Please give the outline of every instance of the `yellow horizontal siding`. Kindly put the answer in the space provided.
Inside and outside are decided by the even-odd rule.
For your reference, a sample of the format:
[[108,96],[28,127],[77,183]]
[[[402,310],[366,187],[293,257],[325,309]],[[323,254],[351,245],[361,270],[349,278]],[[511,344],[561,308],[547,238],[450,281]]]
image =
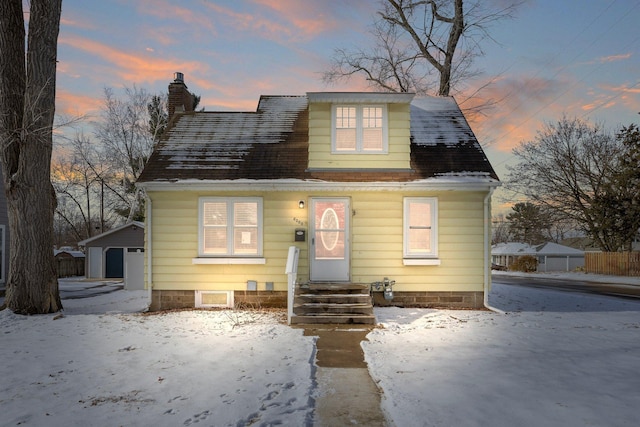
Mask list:
[[[483,192],[443,192],[427,193],[413,192],[405,194],[398,192],[353,192],[351,196],[351,231],[350,235],[351,277],[354,282],[370,283],[388,277],[396,282],[395,291],[481,291],[483,287],[484,251]],[[149,192],[153,208],[152,229],[153,283],[154,289],[196,290],[245,290],[247,280],[257,280],[259,289],[264,289],[266,282],[274,282],[275,290],[285,290],[287,278],[284,271],[289,246],[296,245],[301,249],[298,278],[305,282],[309,277],[309,197],[335,197],[341,194],[336,192],[311,194],[279,192],[233,194],[236,196],[263,196],[263,221],[264,225],[263,246],[266,265],[194,265],[191,260],[198,255],[198,197],[203,196],[224,196],[229,194],[218,192]],[[441,266],[403,266],[403,200],[404,196],[419,197],[438,197],[438,253]],[[307,242],[294,242],[294,231],[300,227],[307,231]],[[298,200],[304,200],[308,203],[305,209],[298,209]]]
[[408,169],[410,165],[410,116],[408,104],[391,104],[387,105],[388,119],[387,123],[388,129],[388,153],[371,155],[363,154],[331,154],[331,103],[310,103],[309,108],[309,168],[339,168]]

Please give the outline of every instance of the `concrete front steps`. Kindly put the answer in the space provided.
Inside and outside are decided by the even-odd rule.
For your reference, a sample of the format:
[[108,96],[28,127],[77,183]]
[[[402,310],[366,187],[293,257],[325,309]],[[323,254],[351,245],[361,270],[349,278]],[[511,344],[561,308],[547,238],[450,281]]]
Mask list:
[[293,315],[291,319],[291,324],[375,324],[375,317],[373,313],[373,306],[368,284],[338,283],[310,283],[296,286],[294,301]]

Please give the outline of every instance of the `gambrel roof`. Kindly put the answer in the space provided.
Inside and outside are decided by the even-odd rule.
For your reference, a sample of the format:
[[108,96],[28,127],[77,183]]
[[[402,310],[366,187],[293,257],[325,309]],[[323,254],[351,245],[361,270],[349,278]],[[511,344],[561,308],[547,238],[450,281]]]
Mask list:
[[400,182],[458,176],[496,183],[499,179],[454,99],[449,97],[413,97],[410,110],[411,130],[411,170],[332,170],[314,171],[308,169],[308,96],[261,96],[256,112],[197,112],[178,114],[174,116],[165,134],[154,151],[138,181],[139,183],[223,180],[308,180],[334,182],[370,182],[387,181]]

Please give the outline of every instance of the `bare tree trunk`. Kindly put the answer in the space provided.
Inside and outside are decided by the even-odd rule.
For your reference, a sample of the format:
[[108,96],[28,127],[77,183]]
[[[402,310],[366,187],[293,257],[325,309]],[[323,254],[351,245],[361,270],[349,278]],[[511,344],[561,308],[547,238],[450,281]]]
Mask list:
[[11,234],[9,272],[7,284],[6,304],[13,312],[24,314],[52,313],[62,309],[59,293],[55,261],[53,254],[53,217],[56,199],[50,179],[50,170],[52,147],[52,130],[55,107],[55,89],[57,45],[62,0],[31,0],[30,7],[26,60],[24,46],[25,39],[22,0],[3,0],[0,4],[0,56],[3,62],[0,72],[0,144]]

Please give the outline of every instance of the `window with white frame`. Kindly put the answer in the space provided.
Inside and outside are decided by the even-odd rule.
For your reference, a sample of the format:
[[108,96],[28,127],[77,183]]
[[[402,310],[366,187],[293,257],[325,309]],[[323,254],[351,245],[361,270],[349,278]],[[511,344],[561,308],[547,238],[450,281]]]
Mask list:
[[237,198],[213,197],[200,198],[199,209],[199,255],[215,257],[253,257],[262,255],[262,198],[241,197]]
[[337,153],[386,153],[388,149],[387,134],[387,113],[385,105],[334,105],[332,111],[333,126],[332,139],[332,152]]
[[404,199],[404,223],[403,227],[404,245],[404,258],[436,258],[438,254],[437,251],[437,199],[426,197],[408,197]]

